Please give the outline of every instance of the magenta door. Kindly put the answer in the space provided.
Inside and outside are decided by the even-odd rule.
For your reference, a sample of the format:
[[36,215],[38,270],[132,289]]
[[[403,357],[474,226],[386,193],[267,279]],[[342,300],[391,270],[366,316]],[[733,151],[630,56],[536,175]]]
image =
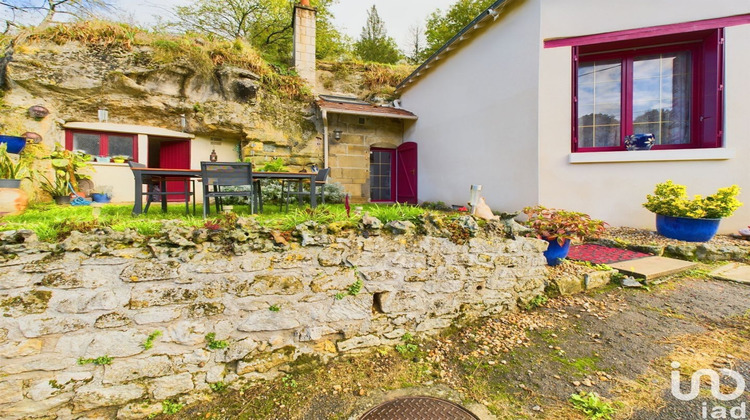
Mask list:
[[406,142],[399,146],[396,151],[397,170],[396,173],[396,184],[397,188],[396,201],[402,203],[417,204],[417,160],[417,143],[411,142]]
[[[177,140],[175,141],[162,141],[159,145],[159,167],[163,168],[180,169],[190,169],[190,140]],[[184,181],[167,181],[167,192],[184,192]],[[177,195],[169,195],[167,201],[184,201],[184,197]]]

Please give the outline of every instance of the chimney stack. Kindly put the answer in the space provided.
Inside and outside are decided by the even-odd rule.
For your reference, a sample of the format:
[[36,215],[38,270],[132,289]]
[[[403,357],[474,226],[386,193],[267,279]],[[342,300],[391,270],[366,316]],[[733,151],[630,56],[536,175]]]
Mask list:
[[310,6],[309,0],[300,0],[300,3],[294,6],[293,29],[294,29],[293,40],[293,59],[294,67],[298,74],[310,84],[314,91],[316,82],[315,44],[316,32],[316,10]]

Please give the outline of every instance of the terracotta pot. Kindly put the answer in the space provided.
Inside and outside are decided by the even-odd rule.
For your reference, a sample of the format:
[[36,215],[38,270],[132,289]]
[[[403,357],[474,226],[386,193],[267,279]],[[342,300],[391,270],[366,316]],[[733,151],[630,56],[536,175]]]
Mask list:
[[28,205],[28,194],[19,188],[0,188],[0,216],[16,215],[24,212]]

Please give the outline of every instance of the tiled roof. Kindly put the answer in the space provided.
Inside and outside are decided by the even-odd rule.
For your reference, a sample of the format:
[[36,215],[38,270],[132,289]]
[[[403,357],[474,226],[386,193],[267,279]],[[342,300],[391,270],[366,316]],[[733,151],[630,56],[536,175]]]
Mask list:
[[391,107],[380,106],[358,102],[341,100],[337,101],[322,98],[317,101],[318,106],[322,109],[334,113],[376,116],[390,118],[413,119],[417,119],[416,115],[404,109]]

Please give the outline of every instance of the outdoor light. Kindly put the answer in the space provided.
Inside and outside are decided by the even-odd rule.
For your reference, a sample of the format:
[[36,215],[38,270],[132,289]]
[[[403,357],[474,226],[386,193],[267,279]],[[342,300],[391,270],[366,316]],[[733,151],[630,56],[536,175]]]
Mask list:
[[481,195],[481,191],[482,187],[481,185],[471,185],[470,192],[470,196],[469,205],[471,208],[471,214],[474,214],[476,207],[477,204]]
[[187,123],[185,114],[181,114],[181,119],[180,121],[182,132],[185,132],[187,128]]
[[334,130],[333,132],[335,141],[336,140],[340,140],[341,139],[342,131],[340,130]]
[[98,116],[99,122],[107,122],[108,120],[108,110],[105,108],[103,108],[98,110]]

